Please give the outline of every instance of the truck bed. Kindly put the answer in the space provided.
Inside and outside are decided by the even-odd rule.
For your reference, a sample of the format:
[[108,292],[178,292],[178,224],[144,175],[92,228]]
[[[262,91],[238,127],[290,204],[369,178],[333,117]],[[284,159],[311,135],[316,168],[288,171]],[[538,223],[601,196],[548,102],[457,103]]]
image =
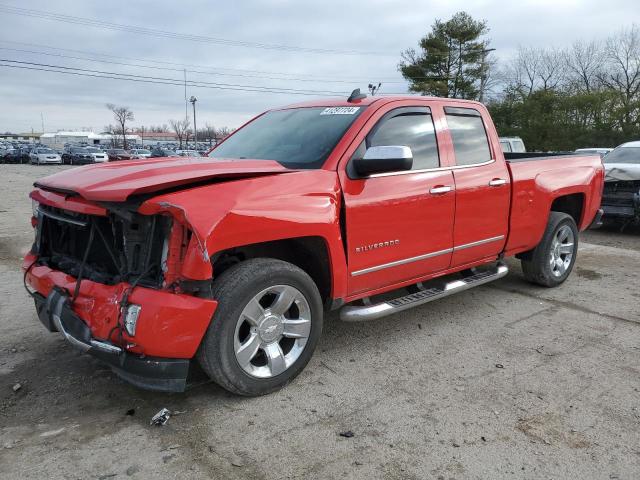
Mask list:
[[507,255],[528,251],[536,246],[541,239],[547,223],[548,213],[552,208],[551,199],[556,197],[570,195],[570,200],[564,200],[574,212],[579,230],[584,230],[591,224],[600,206],[600,198],[603,186],[602,163],[600,155],[560,155],[554,154],[507,160],[507,165],[511,178],[512,186],[510,220],[510,230],[505,251]]

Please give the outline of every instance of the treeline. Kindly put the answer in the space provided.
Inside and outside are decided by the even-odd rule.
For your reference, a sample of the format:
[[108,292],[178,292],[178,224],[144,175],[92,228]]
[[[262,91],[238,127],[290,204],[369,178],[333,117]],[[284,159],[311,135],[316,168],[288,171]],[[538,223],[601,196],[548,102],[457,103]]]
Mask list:
[[488,104],[501,136],[521,136],[530,150],[571,150],[582,147],[613,147],[630,140],[640,139],[640,30],[636,25],[621,31],[604,41],[577,42],[564,50],[520,48],[516,56],[499,74],[502,78],[501,91]]
[[640,139],[640,28],[636,25],[623,29],[603,40],[579,41],[568,47],[543,49],[520,47],[512,60],[498,62],[488,40],[481,39],[489,32],[486,22],[476,21],[463,12],[446,22],[436,21],[431,32],[420,41],[421,52],[410,50],[404,53],[399,68],[408,80],[413,91],[431,95],[454,90],[455,85],[469,86],[457,95],[445,95],[450,97],[475,99],[487,102],[500,136],[521,136],[529,150],[571,150],[582,147],[613,147],[627,141]]

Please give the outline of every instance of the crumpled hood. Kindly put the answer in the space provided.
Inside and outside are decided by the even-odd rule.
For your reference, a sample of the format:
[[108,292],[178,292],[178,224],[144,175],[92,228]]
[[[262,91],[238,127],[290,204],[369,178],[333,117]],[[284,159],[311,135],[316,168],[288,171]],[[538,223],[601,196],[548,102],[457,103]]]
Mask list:
[[157,158],[94,164],[68,170],[44,178],[34,183],[36,187],[57,191],[75,193],[90,201],[121,202],[133,195],[156,192],[175,187],[211,180],[253,177],[263,175],[283,173],[291,171],[273,160],[232,160],[182,157]]
[[624,163],[604,163],[605,171],[605,182],[628,181],[640,181],[640,164]]

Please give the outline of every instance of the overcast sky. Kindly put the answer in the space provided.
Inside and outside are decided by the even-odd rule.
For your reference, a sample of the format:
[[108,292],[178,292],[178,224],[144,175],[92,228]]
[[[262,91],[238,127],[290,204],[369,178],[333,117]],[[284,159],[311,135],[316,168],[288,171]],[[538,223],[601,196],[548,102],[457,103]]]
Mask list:
[[[415,46],[436,18],[447,19],[459,10],[467,10],[474,18],[487,20],[491,30],[489,37],[498,57],[506,60],[518,46],[565,46],[579,39],[601,38],[631,23],[640,23],[639,0],[527,0],[510,2],[486,0],[370,0],[363,2],[325,0],[316,2],[291,0],[215,2],[205,0],[166,2],[39,0],[0,0],[0,59],[170,79],[183,80],[182,65],[186,65],[188,80],[235,85],[326,92],[348,92],[357,87],[365,89],[369,82],[383,81],[383,93],[406,92],[406,84],[396,70],[401,50]],[[41,131],[41,113],[46,131],[86,127],[99,131],[114,120],[104,105],[109,102],[130,107],[135,112],[134,126],[168,123],[168,119],[184,117],[184,86],[151,84],[0,67],[0,131]],[[190,87],[186,94],[197,96],[198,124],[235,127],[265,109],[310,98],[314,96]],[[105,22],[164,31],[168,36],[147,35],[105,27]],[[92,19],[97,26],[43,19],[42,12]],[[203,39],[197,42],[183,37],[190,35],[250,43],[246,46],[226,45]],[[98,58],[116,63],[105,63],[67,57]],[[256,44],[298,48],[257,48]],[[8,13],[7,8],[20,9],[23,15]],[[310,49],[325,49],[331,53],[313,53]],[[31,16],[24,15],[25,8],[31,10]]]

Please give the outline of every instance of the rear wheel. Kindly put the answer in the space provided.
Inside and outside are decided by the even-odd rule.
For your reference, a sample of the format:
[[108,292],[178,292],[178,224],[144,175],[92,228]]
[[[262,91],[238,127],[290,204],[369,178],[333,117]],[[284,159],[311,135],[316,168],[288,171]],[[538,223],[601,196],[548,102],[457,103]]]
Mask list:
[[525,278],[529,281],[547,287],[554,287],[559,285],[567,279],[571,272],[576,260],[578,245],[578,231],[575,221],[570,215],[559,212],[551,212],[546,230],[541,241],[531,253],[528,258],[522,260],[522,267]]
[[222,387],[236,394],[251,396],[262,395],[281,388],[298,375],[310,359],[321,333],[323,317],[322,301],[315,283],[304,271],[293,265],[279,260],[265,258],[248,260],[232,267],[226,271],[214,282],[213,293],[219,304],[198,352],[198,359],[205,372]]

